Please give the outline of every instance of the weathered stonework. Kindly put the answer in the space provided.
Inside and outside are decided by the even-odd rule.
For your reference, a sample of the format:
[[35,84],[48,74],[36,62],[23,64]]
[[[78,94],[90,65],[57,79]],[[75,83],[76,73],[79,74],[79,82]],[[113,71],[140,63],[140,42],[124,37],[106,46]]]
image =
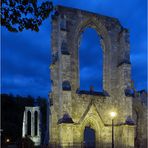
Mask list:
[[[115,147],[126,148],[130,148],[134,147],[134,143],[135,125],[126,122],[127,117],[133,118],[133,106],[132,101],[133,97],[125,95],[125,90],[127,87],[131,87],[131,69],[130,58],[129,35],[128,30],[122,27],[118,19],[105,16],[81,10],[59,6],[58,5],[56,12],[52,17],[52,63],[50,67],[51,71],[52,88],[52,92],[50,95],[51,102],[50,110],[51,108],[50,125],[50,144],[56,143],[64,147],[74,145],[74,143],[81,144],[84,140],[84,130],[86,126],[89,126],[95,130],[97,147],[106,148],[111,147],[112,138],[111,125],[111,118],[109,114],[112,111],[116,111],[118,115],[115,120]],[[79,52],[80,38],[82,33],[88,26],[96,30],[101,39],[103,54],[103,86],[104,92],[84,91],[79,90]],[[68,116],[68,121],[65,121],[64,117]]]
[[[22,135],[23,138],[27,136],[28,137],[33,141],[35,146],[39,146],[41,143],[41,137],[40,122],[40,108],[36,106],[37,107],[25,107],[24,115],[23,120]],[[28,117],[29,119],[28,114],[29,112],[31,116],[30,122],[32,123],[27,123],[29,122]],[[30,133],[28,133],[28,128],[32,129],[31,130]],[[37,129],[35,129],[35,126],[37,126]],[[38,121],[37,122],[37,123],[34,122]],[[30,125],[31,127],[28,126]],[[36,118],[38,119],[35,119]],[[36,130],[38,131],[35,131]]]
[[136,124],[135,133],[135,148],[147,148],[147,135],[148,127],[147,123],[148,119],[148,115],[147,98],[147,93],[144,91],[140,91],[142,92],[135,92],[135,94],[133,98],[133,117]]

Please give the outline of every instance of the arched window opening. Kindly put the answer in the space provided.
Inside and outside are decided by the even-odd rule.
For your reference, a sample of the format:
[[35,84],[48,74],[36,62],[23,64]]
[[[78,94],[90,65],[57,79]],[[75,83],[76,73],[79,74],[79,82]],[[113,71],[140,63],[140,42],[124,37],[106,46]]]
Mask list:
[[84,144],[86,148],[95,148],[95,130],[89,127],[85,127],[84,134]]
[[103,78],[103,57],[102,53],[103,53],[100,42],[100,40],[99,36],[95,30],[91,28],[86,28],[83,33],[82,36],[80,43],[79,56],[79,62],[80,80],[80,90],[88,90],[92,89],[95,91],[102,91],[103,89],[103,84],[102,86]]
[[35,136],[39,135],[38,134],[38,112],[36,110],[34,114],[35,120],[34,124],[36,125],[34,125],[35,129],[34,132],[35,130]]
[[27,113],[27,135],[31,135],[31,112],[29,110]]

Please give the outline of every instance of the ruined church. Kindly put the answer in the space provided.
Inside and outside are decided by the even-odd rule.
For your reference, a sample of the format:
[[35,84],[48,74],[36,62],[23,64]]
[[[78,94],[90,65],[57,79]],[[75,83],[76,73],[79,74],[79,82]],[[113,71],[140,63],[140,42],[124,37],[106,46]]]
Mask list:
[[[146,126],[147,113],[146,115],[147,108],[144,102],[143,103],[141,97],[147,94],[144,92],[137,92],[134,88],[131,78],[130,44],[129,41],[129,31],[121,25],[118,19],[82,10],[60,6],[57,6],[56,10],[52,18],[52,31],[51,38],[52,60],[50,67],[51,75],[52,91],[50,94],[50,112],[51,110],[49,129],[49,142],[51,146],[56,147],[60,146],[63,147],[83,147],[85,144],[85,132],[86,128],[90,129],[94,131],[94,143],[93,147],[100,148],[112,148],[112,120],[109,112],[115,111],[117,115],[114,120],[114,142],[115,148],[146,148],[147,143]],[[103,55],[103,92],[97,92],[92,89],[88,91],[80,89],[79,62],[79,51],[80,39],[83,32],[88,27],[92,28],[97,32],[100,37]]]

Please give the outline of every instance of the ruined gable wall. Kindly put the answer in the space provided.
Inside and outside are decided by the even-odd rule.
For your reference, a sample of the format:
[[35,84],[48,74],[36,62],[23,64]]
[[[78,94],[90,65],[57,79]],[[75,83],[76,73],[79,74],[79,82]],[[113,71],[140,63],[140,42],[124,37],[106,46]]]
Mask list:
[[[111,121],[108,116],[108,110],[113,108],[117,110],[119,115],[117,121],[124,122],[126,117],[130,115],[132,116],[132,97],[126,97],[124,92],[125,88],[129,85],[130,86],[131,79],[130,78],[130,67],[129,48],[128,31],[122,27],[117,19],[104,16],[97,14],[75,9],[58,6],[55,14],[52,21],[52,58],[51,69],[52,91],[51,96],[53,104],[51,107],[51,119],[52,117],[51,126],[51,141],[55,141],[59,142],[64,141],[65,143],[64,137],[67,137],[67,141],[71,142],[75,141],[81,142],[82,138],[82,127],[86,117],[90,119],[89,113],[85,115],[83,121],[79,123],[82,117],[85,113],[92,100],[93,104],[91,110],[92,108],[92,113],[96,115],[90,122],[90,124],[96,123],[95,118],[101,124],[106,123],[107,125]],[[80,37],[82,33],[86,27],[90,27],[94,28],[101,37],[103,56],[103,88],[109,95],[109,97],[103,97],[92,95],[79,95],[75,92],[79,89],[79,51]],[[71,116],[74,121],[74,125],[57,124],[58,120],[62,118],[65,113],[67,113]],[[132,128],[130,130],[129,127],[122,127],[126,130],[123,135],[126,135],[121,140],[117,140],[120,144],[124,144],[133,146],[133,141],[129,142],[125,139],[129,130],[133,135]],[[104,136],[109,138],[107,140],[110,144],[110,128],[104,126],[104,131],[102,131],[100,137],[105,140]],[[63,135],[63,129],[71,131],[71,137],[63,136]],[[122,130],[118,129],[118,133],[115,137],[121,137]],[[81,137],[78,139],[74,139],[77,137]],[[74,135],[76,133],[79,135]],[[99,117],[98,112],[100,115]]]

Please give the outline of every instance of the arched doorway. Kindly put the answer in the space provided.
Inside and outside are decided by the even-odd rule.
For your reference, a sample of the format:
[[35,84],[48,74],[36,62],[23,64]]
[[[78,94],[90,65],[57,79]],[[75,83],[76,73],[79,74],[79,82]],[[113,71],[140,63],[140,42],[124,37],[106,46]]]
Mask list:
[[84,145],[84,148],[95,148],[96,140],[95,130],[92,128],[88,126],[86,126],[84,130],[84,143],[83,141]]

